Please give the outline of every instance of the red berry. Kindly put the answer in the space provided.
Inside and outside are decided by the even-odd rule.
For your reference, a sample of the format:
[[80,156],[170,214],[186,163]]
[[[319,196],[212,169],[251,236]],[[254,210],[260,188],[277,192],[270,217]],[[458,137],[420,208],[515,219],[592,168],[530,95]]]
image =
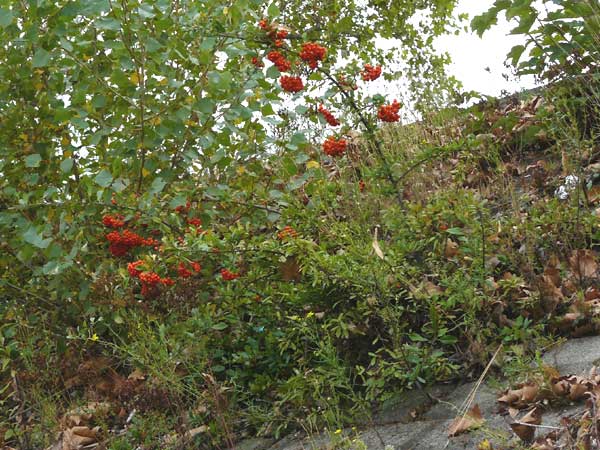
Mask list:
[[315,43],[309,42],[303,44],[302,49],[300,53],[300,57],[303,61],[307,62],[311,69],[316,69],[318,65],[318,62],[323,60],[327,52],[326,48],[319,45]]
[[342,156],[346,150],[347,146],[346,140],[342,139],[336,140],[334,136],[330,136],[324,141],[323,146],[324,153],[332,157]]
[[276,51],[272,51],[267,54],[267,59],[273,63],[277,67],[280,72],[288,72],[291,68],[291,64],[280,52]]
[[378,115],[379,119],[385,122],[395,122],[399,121],[400,116],[399,115],[399,111],[401,104],[395,99],[392,104],[388,105],[383,105],[379,108]]
[[251,61],[254,66],[258,68],[260,68],[264,67],[264,63],[257,57],[253,57]]
[[138,270],[137,267],[143,264],[143,261],[139,260],[138,261],[132,262],[127,265],[127,269],[131,277],[136,278],[138,278],[142,272],[142,271]]
[[112,215],[108,214],[104,216],[103,217],[102,222],[106,227],[115,229],[122,228],[125,224],[126,223],[122,220],[124,216],[116,215]]
[[378,66],[374,67],[369,64],[365,64],[364,69],[361,73],[362,77],[364,81],[373,81],[380,77],[382,70],[381,66]]
[[287,92],[296,93],[302,91],[304,87],[301,77],[291,76],[282,76],[280,79],[280,84],[283,90]]
[[237,273],[232,272],[227,269],[221,269],[220,273],[223,280],[227,281],[231,281],[236,279],[240,277],[241,276]]
[[321,104],[320,106],[319,104],[318,112],[322,114],[329,125],[334,126],[334,127],[340,125],[340,123],[333,115],[330,111],[329,111]]

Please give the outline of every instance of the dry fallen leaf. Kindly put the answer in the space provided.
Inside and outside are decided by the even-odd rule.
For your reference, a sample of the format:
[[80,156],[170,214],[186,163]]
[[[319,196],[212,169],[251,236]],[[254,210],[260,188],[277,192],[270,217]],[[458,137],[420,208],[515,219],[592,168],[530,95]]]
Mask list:
[[62,440],[62,450],[78,450],[83,446],[92,444],[98,441],[98,436],[100,429],[99,427],[90,428],[86,426],[75,426],[65,431]]
[[459,249],[459,244],[450,239],[448,239],[447,238],[445,247],[444,254],[446,258],[451,258],[455,257],[458,253]]
[[285,281],[290,281],[299,282],[301,278],[300,266],[294,256],[290,256],[283,262],[279,266],[282,278]]
[[507,390],[503,395],[498,398],[498,402],[510,407],[520,408],[521,409],[529,406],[536,401],[539,400],[540,389],[537,384],[526,384],[517,389]]
[[378,228],[376,228],[375,231],[374,238],[372,244],[372,246],[376,254],[380,259],[384,260],[384,255],[379,245],[378,240]]
[[536,429],[534,425],[540,425],[542,416],[541,411],[536,407],[524,416],[521,420],[510,425],[511,428],[519,438],[525,442],[529,442],[533,441],[535,434]]
[[588,278],[594,276],[598,268],[598,264],[595,260],[594,254],[589,250],[574,250],[569,258],[569,264],[572,270],[575,274],[579,276]]
[[452,422],[448,430],[448,436],[452,437],[465,432],[479,427],[483,424],[484,420],[479,407],[476,403],[464,416],[458,417]]

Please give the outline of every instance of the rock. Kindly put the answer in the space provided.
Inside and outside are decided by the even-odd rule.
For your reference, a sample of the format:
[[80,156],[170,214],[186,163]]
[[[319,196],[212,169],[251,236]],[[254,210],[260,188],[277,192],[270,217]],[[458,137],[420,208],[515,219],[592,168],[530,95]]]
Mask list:
[[600,336],[594,336],[569,340],[546,353],[542,359],[545,364],[553,367],[559,371],[561,375],[579,374],[583,374],[587,372],[594,366],[600,366]]

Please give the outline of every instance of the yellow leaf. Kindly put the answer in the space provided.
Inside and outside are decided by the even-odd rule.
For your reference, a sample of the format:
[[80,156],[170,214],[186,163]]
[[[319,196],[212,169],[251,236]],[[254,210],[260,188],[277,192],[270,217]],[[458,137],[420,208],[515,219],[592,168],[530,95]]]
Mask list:
[[151,172],[147,169],[145,167],[142,171],[143,176],[145,177],[149,175],[150,173]]
[[245,167],[241,166],[239,166],[236,170],[237,174],[240,175],[244,174],[246,171]]
[[137,72],[133,72],[130,76],[130,80],[133,84],[138,85],[139,85],[139,76]]
[[45,86],[44,87],[44,83],[40,82],[36,82],[34,85],[34,87],[37,91],[41,91]]
[[313,160],[306,162],[306,167],[309,169],[318,169],[320,166],[319,162]]
[[159,81],[159,82],[160,85],[164,86],[168,84],[168,82],[167,78],[164,78]]
[[83,60],[86,62],[90,60],[91,58],[91,57],[87,55],[83,55]]
[[384,255],[379,245],[377,236],[378,232],[378,228],[376,228],[375,231],[374,240],[373,238],[372,246],[376,254],[380,259],[384,260]]
[[[66,146],[70,144],[70,140],[68,136],[63,136],[61,140],[61,144]],[[66,151],[65,154],[64,152],[65,156],[69,156],[71,155],[66,155]]]

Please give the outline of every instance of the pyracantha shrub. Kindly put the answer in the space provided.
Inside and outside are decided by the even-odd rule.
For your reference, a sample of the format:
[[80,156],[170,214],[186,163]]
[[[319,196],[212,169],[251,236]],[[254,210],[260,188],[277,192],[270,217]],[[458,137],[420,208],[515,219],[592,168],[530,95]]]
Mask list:
[[240,277],[241,276],[237,273],[232,272],[227,269],[221,269],[220,273],[223,280],[227,281],[231,281],[236,279]]
[[318,112],[324,117],[328,124],[335,127],[336,126],[340,125],[340,123],[333,115],[330,111],[329,111],[321,104],[320,106],[319,104]]
[[273,63],[277,67],[280,72],[288,72],[291,68],[291,64],[280,52],[276,51],[270,51],[267,55],[267,59]]
[[256,57],[252,57],[251,62],[255,67],[260,68],[264,67],[264,63],[259,59],[261,58]]
[[177,268],[177,270],[179,277],[184,278],[188,278],[192,276],[192,271],[186,268],[184,263],[182,262],[180,262]]
[[193,226],[196,230],[200,229],[202,225],[202,223],[201,219],[197,218],[188,218],[187,221],[188,224]]
[[382,72],[382,70],[381,66],[376,66],[374,67],[369,64],[365,64],[364,69],[361,73],[362,77],[364,81],[373,81],[379,78]]
[[285,226],[277,235],[278,239],[282,240],[289,237],[290,238],[294,238],[298,236],[298,234],[296,230],[290,226]]
[[142,260],[138,260],[127,264],[127,269],[131,277],[136,278],[138,278],[142,271],[137,268],[141,265],[143,265],[143,261]]
[[104,226],[109,227],[107,228],[117,229],[121,228],[125,226],[125,221],[123,220],[123,216],[117,215],[112,215],[108,214],[104,216],[103,217],[102,222]]
[[327,52],[326,48],[319,45],[315,43],[310,42],[308,43],[304,43],[299,56],[303,61],[307,62],[311,69],[316,69],[318,65],[318,62],[323,60]]
[[181,214],[187,214],[189,211],[191,207],[191,204],[189,200],[188,202],[187,200],[186,205],[182,205],[175,207],[175,211]]
[[400,120],[399,112],[401,105],[397,100],[394,100],[392,104],[388,105],[383,105],[379,107],[378,114],[378,118],[384,122],[396,122]]
[[347,146],[347,141],[343,139],[337,140],[334,136],[330,136],[323,142],[323,150],[325,154],[329,156],[334,157],[342,156],[346,150]]
[[282,76],[279,81],[281,86],[283,90],[287,92],[296,93],[302,91],[304,87],[303,83],[301,78],[296,76]]
[[171,286],[175,284],[174,280],[168,277],[162,278],[155,272],[142,272],[136,277],[140,280],[142,288],[141,292],[144,297],[148,297],[156,295],[158,292],[158,286],[161,285],[167,286]]
[[148,246],[157,247],[160,243],[154,239],[150,238],[144,238],[136,233],[126,229],[121,233],[114,231],[106,235],[106,239],[110,242],[109,249],[110,253],[114,256],[120,257],[125,255],[133,248],[141,246]]

